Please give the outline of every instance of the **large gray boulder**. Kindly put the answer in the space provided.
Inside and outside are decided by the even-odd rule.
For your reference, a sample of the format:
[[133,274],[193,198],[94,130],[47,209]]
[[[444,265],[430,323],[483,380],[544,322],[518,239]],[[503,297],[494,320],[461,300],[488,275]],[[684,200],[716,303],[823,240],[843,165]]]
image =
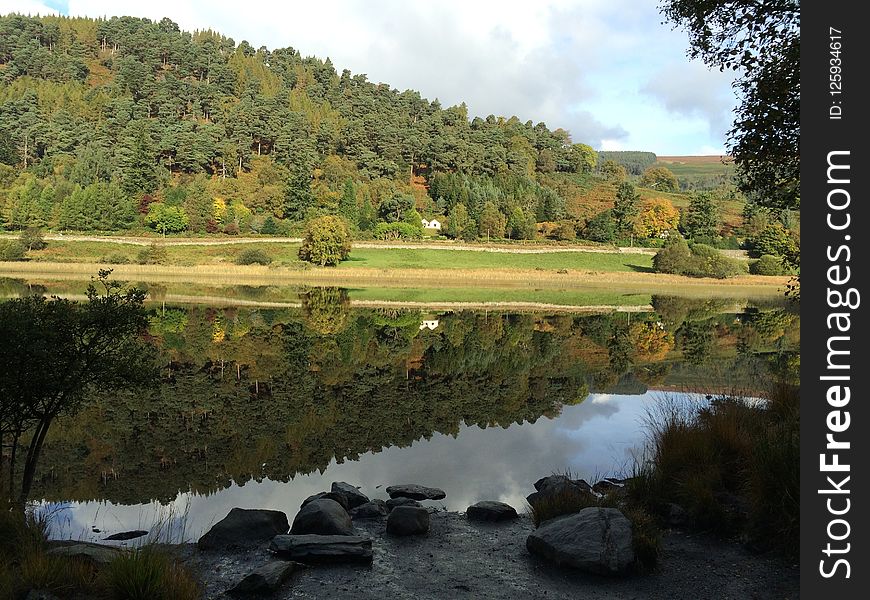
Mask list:
[[376,499],[360,505],[350,511],[350,515],[352,519],[379,519],[384,517],[389,513],[386,503],[382,500]]
[[346,500],[347,508],[351,509],[369,502],[369,498],[356,487],[344,482],[333,482],[331,486],[331,493],[338,494],[344,496]]
[[324,498],[333,500],[339,503],[345,510],[349,510],[348,500],[346,496],[343,494],[332,492],[320,492],[305,499],[300,506],[301,509],[314,500],[324,499]]
[[351,519],[346,510],[336,501],[326,498],[321,498],[306,504],[295,517],[290,532],[294,534],[343,535],[353,535],[353,527]]
[[386,492],[391,498],[402,497],[409,498],[415,500],[437,500],[445,498],[446,494],[443,490],[436,488],[432,488],[415,484],[403,484],[386,487]]
[[302,566],[297,562],[280,560],[273,560],[259,567],[248,574],[229,590],[229,594],[238,596],[271,594],[277,591],[284,582],[288,578]]
[[270,549],[280,557],[306,563],[325,563],[358,562],[371,563],[373,557],[371,540],[357,536],[327,535],[291,535],[277,535],[270,544]]
[[430,521],[428,512],[424,507],[402,506],[398,506],[391,511],[387,519],[386,527],[386,531],[391,534],[400,536],[419,535],[427,533],[429,529]]
[[469,520],[480,521],[494,522],[514,519],[518,517],[516,510],[511,506],[505,503],[494,501],[481,501],[467,508],[466,514]]
[[208,550],[232,547],[246,547],[253,546],[266,541],[277,535],[287,533],[289,526],[286,514],[280,511],[269,510],[233,508],[227,516],[216,524],[198,540],[198,547],[202,550]]
[[633,563],[635,558],[632,543],[632,523],[616,508],[589,507],[574,514],[560,517],[546,521],[534,532],[528,536],[526,545],[529,552],[536,554],[558,565],[576,568],[588,572],[607,575],[616,575],[625,574]]

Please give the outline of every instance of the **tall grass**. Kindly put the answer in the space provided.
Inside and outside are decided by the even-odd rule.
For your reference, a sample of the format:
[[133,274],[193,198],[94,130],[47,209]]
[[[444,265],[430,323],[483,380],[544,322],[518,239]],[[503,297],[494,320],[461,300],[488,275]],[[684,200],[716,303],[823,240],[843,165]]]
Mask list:
[[649,434],[648,455],[638,467],[628,486],[629,495],[633,502],[648,509],[651,513],[666,517],[672,502],[684,508],[692,526],[724,534],[739,534],[759,549],[777,549],[789,555],[796,551],[799,533],[799,395],[796,387],[779,384],[771,389],[763,403],[745,401],[738,396],[721,396],[707,402],[666,399],[648,413],[647,425]]

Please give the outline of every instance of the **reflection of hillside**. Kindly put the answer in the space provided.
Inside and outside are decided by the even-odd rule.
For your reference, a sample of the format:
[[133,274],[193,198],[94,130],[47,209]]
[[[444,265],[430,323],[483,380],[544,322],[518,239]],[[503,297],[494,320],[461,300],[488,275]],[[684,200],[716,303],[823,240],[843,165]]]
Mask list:
[[558,416],[563,405],[582,401],[588,392],[641,393],[649,386],[680,386],[680,380],[703,379],[700,387],[717,388],[742,382],[746,388],[772,364],[787,369],[799,341],[797,316],[779,310],[723,315],[666,301],[660,313],[597,315],[592,316],[473,313],[440,314],[438,329],[420,329],[421,314],[398,311],[350,311],[341,293],[309,299],[303,316],[297,311],[192,308],[187,310],[168,308],[155,315],[151,332],[165,355],[161,383],[153,392],[132,396],[106,395],[72,420],[61,422],[44,449],[38,493],[54,499],[79,500],[104,498],[123,503],[171,499],[181,490],[210,493],[254,479],[288,480],[298,474],[325,469],[333,458],[340,461],[392,446],[405,446],[436,433],[457,434],[462,422],[487,428]]

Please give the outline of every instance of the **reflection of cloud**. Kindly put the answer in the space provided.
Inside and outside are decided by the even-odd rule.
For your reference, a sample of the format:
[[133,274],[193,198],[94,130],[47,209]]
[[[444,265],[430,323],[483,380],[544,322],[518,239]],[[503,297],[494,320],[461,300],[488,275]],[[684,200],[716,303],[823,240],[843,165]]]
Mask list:
[[[644,441],[639,421],[651,396],[592,395],[592,401],[565,407],[560,417],[501,428],[462,427],[457,436],[437,434],[404,448],[393,447],[363,455],[356,461],[332,462],[323,474],[299,475],[287,483],[268,481],[236,485],[210,496],[180,494],[174,503],[163,507],[156,503],[134,506],[117,506],[107,502],[89,502],[76,505],[64,514],[69,522],[62,535],[98,539],[110,533],[132,529],[150,529],[159,510],[164,518],[172,517],[172,532],[176,540],[184,524],[190,539],[195,539],[233,508],[267,508],[285,511],[291,520],[305,497],[330,488],[331,482],[342,480],[362,487],[363,491],[372,497],[386,498],[385,486],[400,483],[418,483],[443,488],[449,496],[435,504],[462,511],[477,500],[490,499],[505,501],[521,509],[534,481],[555,471],[569,470],[582,477],[619,472],[628,464],[632,450]],[[92,524],[103,530],[100,535],[91,534]]]

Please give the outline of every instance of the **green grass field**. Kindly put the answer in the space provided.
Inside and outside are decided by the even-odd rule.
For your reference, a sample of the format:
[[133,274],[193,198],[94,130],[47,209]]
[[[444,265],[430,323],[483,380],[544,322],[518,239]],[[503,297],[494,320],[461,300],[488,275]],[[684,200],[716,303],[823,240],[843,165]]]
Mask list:
[[[380,269],[447,269],[451,270],[496,269],[590,270],[611,272],[650,271],[652,266],[651,256],[642,254],[627,254],[580,252],[560,252],[533,254],[455,250],[355,248],[351,253],[350,259],[340,264],[339,269],[369,268]],[[234,263],[236,257],[246,249],[255,248],[268,254],[276,263],[288,266],[298,264],[298,243],[241,243],[232,245],[210,246],[166,246],[167,264],[180,266],[211,265]],[[42,262],[135,263],[143,247],[105,242],[85,242],[51,241],[44,250],[28,253],[31,260]]]

